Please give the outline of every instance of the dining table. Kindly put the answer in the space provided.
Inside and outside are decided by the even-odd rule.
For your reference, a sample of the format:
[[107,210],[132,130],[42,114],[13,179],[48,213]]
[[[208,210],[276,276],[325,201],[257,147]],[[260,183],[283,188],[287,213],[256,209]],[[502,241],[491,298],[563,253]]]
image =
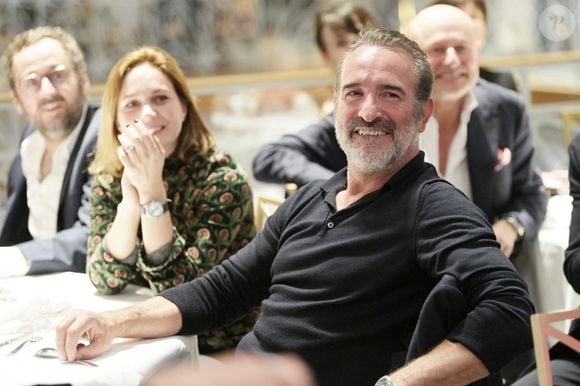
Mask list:
[[[537,313],[571,310],[580,306],[580,294],[576,293],[565,277],[563,267],[569,236],[569,227],[572,209],[572,200],[568,193],[555,194],[549,198],[546,217],[540,229],[537,237],[532,241],[515,262],[516,267],[526,282]],[[560,329],[566,332],[570,325],[570,321],[553,323]]]
[[[110,349],[102,355],[90,360],[95,366],[77,362],[64,362],[56,358],[37,357],[40,349],[55,348],[55,325],[72,309],[78,308],[98,312],[122,308],[155,295],[150,289],[130,284],[121,293],[114,295],[102,295],[98,293],[86,274],[69,272],[17,277],[0,279],[0,386],[58,385],[97,385],[101,386],[140,385],[146,377],[158,368],[172,361],[181,359],[197,363],[199,356],[196,336],[174,336],[155,339],[115,339]],[[27,342],[20,349],[16,350],[23,342]]]

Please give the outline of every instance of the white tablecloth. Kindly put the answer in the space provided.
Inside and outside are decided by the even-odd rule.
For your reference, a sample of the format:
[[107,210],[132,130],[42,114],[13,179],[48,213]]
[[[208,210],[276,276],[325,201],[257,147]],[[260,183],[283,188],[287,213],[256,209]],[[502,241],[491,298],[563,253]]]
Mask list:
[[173,358],[189,355],[194,362],[198,360],[197,341],[196,336],[178,336],[160,339],[138,340],[117,339],[109,352],[93,360],[100,367],[92,368],[74,363],[63,363],[57,359],[36,358],[33,354],[43,347],[55,347],[54,338],[54,326],[66,311],[72,308],[81,308],[96,311],[101,311],[120,308],[152,296],[148,289],[132,285],[128,286],[121,294],[108,296],[98,295],[86,275],[68,272],[56,274],[5,279],[0,279],[0,343],[12,337],[24,334],[40,334],[44,337],[42,341],[29,344],[16,354],[11,356],[7,355],[20,341],[0,347],[0,385],[12,386],[23,385],[69,383],[73,385],[139,385],[146,374],[157,366]]
[[536,306],[537,312],[545,312],[559,310],[570,309],[580,306],[580,297],[568,283],[563,272],[564,252],[568,245],[569,228],[572,205],[570,195],[558,195],[550,198],[546,218],[540,230],[537,242],[528,249],[516,262],[516,267],[530,287],[530,292]]

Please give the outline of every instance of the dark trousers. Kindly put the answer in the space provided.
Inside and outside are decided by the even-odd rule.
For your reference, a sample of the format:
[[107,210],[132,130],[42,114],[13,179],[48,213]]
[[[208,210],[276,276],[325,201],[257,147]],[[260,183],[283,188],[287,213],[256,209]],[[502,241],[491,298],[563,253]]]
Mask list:
[[[551,365],[553,376],[553,382],[554,386],[576,386],[580,385],[580,353],[577,359],[555,359],[551,361]],[[536,386],[539,384],[537,376],[537,371],[533,370],[512,385],[513,386]]]

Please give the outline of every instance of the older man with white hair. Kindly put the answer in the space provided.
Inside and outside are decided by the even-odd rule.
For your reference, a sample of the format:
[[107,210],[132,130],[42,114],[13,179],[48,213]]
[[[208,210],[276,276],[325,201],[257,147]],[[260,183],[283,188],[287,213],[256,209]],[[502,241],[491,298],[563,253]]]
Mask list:
[[435,104],[433,115],[420,139],[422,149],[426,154],[426,160],[434,165],[441,176],[452,183],[482,209],[492,224],[497,239],[507,257],[516,256],[523,242],[533,239],[537,234],[545,215],[548,199],[539,176],[532,163],[534,149],[528,115],[522,98],[517,93],[479,78],[479,53],[475,26],[471,18],[463,11],[458,8],[446,5],[434,5],[419,12],[409,25],[409,35],[426,53],[434,74],[433,97]]

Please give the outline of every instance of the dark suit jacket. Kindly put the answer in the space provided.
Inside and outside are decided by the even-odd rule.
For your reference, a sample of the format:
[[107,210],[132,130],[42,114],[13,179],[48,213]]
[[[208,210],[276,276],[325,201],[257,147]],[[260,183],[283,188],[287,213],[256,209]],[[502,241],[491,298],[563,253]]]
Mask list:
[[[26,181],[21,168],[21,158],[19,152],[11,165],[8,180],[8,194],[5,212],[5,222],[0,234],[0,246],[16,246],[31,263],[29,274],[72,270],[70,271],[85,272],[85,267],[88,230],[88,210],[82,209],[83,185],[87,185],[85,189],[89,188],[88,160],[87,156],[94,150],[100,121],[100,112],[97,107],[89,106],[77,140],[70,157],[65,174],[59,200],[59,207],[57,223],[57,233],[53,238],[33,240],[28,230],[29,209],[27,203],[26,188]],[[35,127],[29,126],[24,131],[21,141],[34,132]]]
[[511,90],[518,91],[518,87],[512,74],[508,72],[502,72],[488,69],[480,67],[480,78],[485,80],[502,86]]
[[252,165],[254,177],[259,181],[278,183],[295,183],[300,187],[314,180],[321,179],[327,179],[341,169],[345,167],[347,163],[346,156],[340,147],[335,136],[334,117],[332,113],[295,134],[285,135],[280,140],[263,146],[255,157]]
[[[480,78],[474,91],[479,105],[472,113],[468,125],[467,148],[468,163],[474,203],[483,210],[492,223],[495,218],[508,214],[514,215],[525,228],[525,239],[535,237],[545,217],[548,199],[539,174],[533,166],[532,160],[534,149],[529,121],[523,99],[517,93],[481,79]],[[498,162],[498,150],[507,150],[511,153],[511,161],[504,165]]]
[[[483,210],[491,223],[497,217],[510,213],[516,217],[525,228],[526,232],[525,238],[531,238],[535,236],[545,216],[547,200],[539,173],[532,167],[533,146],[530,126],[523,99],[517,93],[480,79],[474,89],[479,106],[472,113],[468,126],[467,153],[474,203]],[[334,120],[332,116],[329,116],[293,135],[286,135],[278,141],[264,146],[255,157],[253,163],[254,176],[261,181],[282,183],[293,182],[300,186],[314,179],[326,178],[346,166],[346,158],[339,146],[334,131]],[[511,162],[503,167],[497,167],[497,150],[507,148],[511,153]]]

